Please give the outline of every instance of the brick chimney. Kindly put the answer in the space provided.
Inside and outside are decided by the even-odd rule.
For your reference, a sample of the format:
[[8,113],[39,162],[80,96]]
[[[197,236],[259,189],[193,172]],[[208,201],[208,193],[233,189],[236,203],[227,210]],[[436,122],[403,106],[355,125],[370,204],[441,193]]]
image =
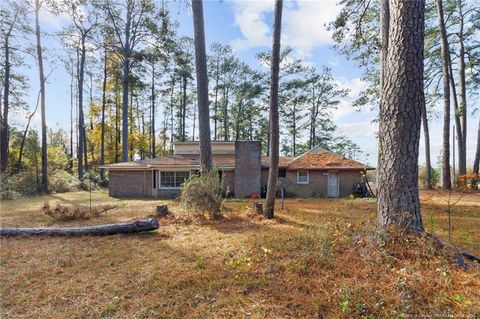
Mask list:
[[235,183],[234,187],[235,191],[235,197],[240,198],[248,197],[254,194],[260,195],[261,189],[261,141],[235,141]]

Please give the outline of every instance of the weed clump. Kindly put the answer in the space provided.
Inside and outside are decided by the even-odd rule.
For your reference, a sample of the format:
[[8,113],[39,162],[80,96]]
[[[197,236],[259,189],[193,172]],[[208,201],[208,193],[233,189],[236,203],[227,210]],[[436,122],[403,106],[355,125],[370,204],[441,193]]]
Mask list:
[[183,184],[182,192],[180,197],[182,205],[188,209],[193,209],[199,214],[209,213],[208,214],[210,218],[217,219],[221,216],[221,211],[223,207],[225,190],[223,183],[217,170],[209,171],[203,170],[198,174],[194,175]]

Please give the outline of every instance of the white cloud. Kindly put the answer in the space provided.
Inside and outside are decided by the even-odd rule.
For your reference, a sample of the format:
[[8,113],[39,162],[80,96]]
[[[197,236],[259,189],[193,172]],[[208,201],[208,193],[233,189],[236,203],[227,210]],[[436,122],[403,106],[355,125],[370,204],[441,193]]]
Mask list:
[[[348,97],[342,99],[340,104],[337,109],[333,111],[333,116],[335,120],[337,120],[350,114],[357,112],[357,111],[353,106],[353,102],[358,96],[360,92],[366,88],[367,83],[363,81],[359,78],[348,79],[344,78],[336,78],[337,85],[342,89],[349,89]],[[370,110],[361,111],[363,115],[368,114]]]
[[361,121],[363,122],[348,123],[338,124],[342,134],[350,137],[361,138],[374,138],[375,134],[378,130],[378,124],[371,121]]
[[333,20],[339,12],[340,7],[336,5],[336,1],[318,1],[298,0],[295,7],[290,9],[286,8],[284,15],[283,33],[284,43],[294,48],[298,55],[305,57],[309,57],[315,47],[332,43],[331,32],[328,32],[325,25]]
[[[332,43],[331,36],[331,32],[327,31],[325,24],[333,20],[340,10],[335,1],[326,0],[324,1],[300,0],[287,2],[284,7],[282,29],[282,44],[293,47],[297,55],[303,57],[307,57],[311,56],[312,50],[316,47],[326,44]],[[235,20],[235,24],[239,27],[243,37],[232,41],[232,45],[239,50],[255,47],[264,46],[269,46],[271,42],[271,22],[267,24],[266,20],[267,14],[273,12],[272,2],[268,1],[254,1],[234,0]]]
[[273,3],[270,1],[240,1],[238,0],[234,2],[235,18],[235,23],[240,29],[244,38],[233,40],[232,45],[235,49],[240,50],[252,47],[268,45],[271,41],[269,37],[270,33],[270,28],[265,21],[266,13],[273,11]]

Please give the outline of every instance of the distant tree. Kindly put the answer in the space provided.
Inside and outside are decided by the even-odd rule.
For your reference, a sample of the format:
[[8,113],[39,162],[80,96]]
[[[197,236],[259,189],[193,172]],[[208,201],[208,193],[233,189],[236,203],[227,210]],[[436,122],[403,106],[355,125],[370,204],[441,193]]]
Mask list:
[[382,12],[383,18],[388,14],[389,28],[385,59],[382,59],[382,86],[379,122],[379,158],[377,182],[378,207],[377,214],[379,226],[384,229],[392,225],[414,231],[424,231],[421,215],[418,188],[418,152],[420,133],[421,110],[425,103],[423,87],[423,75],[424,17],[425,1],[406,1],[394,0],[389,2],[389,7],[386,12]]
[[39,71],[40,95],[41,123],[41,191],[48,194],[48,172],[47,137],[46,114],[46,105],[45,96],[46,92],[45,87],[46,78],[44,74],[43,55],[43,50],[41,42],[41,36],[40,23],[39,16],[41,7],[40,0],[35,0],[35,5],[34,9],[35,13],[35,32],[36,38],[37,60]]
[[3,91],[0,95],[0,99],[3,103],[0,109],[0,169],[3,173],[7,170],[9,153],[9,131],[10,127],[9,120],[9,112],[14,107],[18,107],[24,104],[22,97],[27,85],[26,79],[12,68],[19,68],[24,64],[20,61],[24,59],[17,54],[20,48],[21,36],[30,31],[27,22],[28,7],[22,2],[7,0],[4,5],[2,4],[0,12],[0,32],[2,40],[2,53],[0,57],[2,60],[2,68],[0,74],[0,83]]
[[115,50],[122,60],[122,75],[121,79],[122,85],[122,161],[126,162],[129,158],[128,134],[129,130],[129,93],[131,76],[130,75],[132,64],[138,55],[136,51],[137,47],[151,35],[153,29],[156,25],[152,21],[152,15],[154,11],[154,3],[150,0],[128,0],[124,1],[116,0],[106,0],[104,5],[112,31],[116,38]]
[[79,180],[83,180],[85,168],[88,164],[86,160],[86,155],[87,141],[85,127],[84,104],[84,96],[85,68],[87,52],[87,42],[97,27],[99,18],[96,9],[89,0],[62,0],[54,3],[54,8],[57,13],[67,14],[72,19],[72,25],[68,27],[62,32],[64,37],[68,37],[66,41],[73,41],[73,45],[79,54],[79,61],[77,77],[78,91],[78,126],[79,136],[77,154],[77,159],[78,163],[77,167]]
[[449,47],[446,30],[444,19],[443,6],[442,0],[436,0],[436,4],[438,19],[438,27],[440,32],[441,44],[441,55],[443,79],[444,122],[443,125],[443,149],[442,172],[442,184],[444,189],[451,189],[450,164],[450,72],[449,65],[450,61],[449,54]]
[[274,218],[274,210],[276,193],[279,159],[279,110],[278,106],[279,84],[280,58],[280,48],[281,28],[282,18],[283,0],[276,0],[275,3],[274,15],[273,36],[272,44],[271,65],[270,94],[270,109],[269,113],[270,125],[270,158],[271,158],[268,178],[267,193],[263,209],[265,217],[269,219]]
[[192,0],[192,5],[194,32],[195,54],[195,64],[197,84],[197,98],[198,110],[199,130],[200,152],[200,158],[201,166],[210,172],[213,167],[212,160],[210,123],[208,93],[208,84],[207,61],[205,43],[205,36],[203,14],[203,0]]

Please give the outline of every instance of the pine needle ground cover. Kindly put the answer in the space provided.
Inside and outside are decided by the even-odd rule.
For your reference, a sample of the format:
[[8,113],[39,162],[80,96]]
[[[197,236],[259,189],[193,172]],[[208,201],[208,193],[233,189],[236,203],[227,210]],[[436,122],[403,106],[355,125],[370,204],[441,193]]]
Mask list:
[[[162,219],[159,231],[136,235],[62,238],[0,238],[1,318],[330,318],[399,318],[413,316],[444,317],[480,317],[480,266],[472,263],[467,271],[454,264],[450,253],[436,247],[428,239],[403,236],[399,234],[381,236],[375,233],[375,201],[369,200],[287,199],[285,211],[277,211],[277,220],[267,221],[251,213],[251,200],[228,200],[221,220],[211,221],[181,210],[178,202],[147,200],[116,200],[99,191],[92,194],[92,205],[118,205],[115,209],[88,220],[58,221],[42,213],[41,208],[45,200],[53,204],[89,206],[89,195],[86,191],[2,202],[0,221],[2,226],[49,227],[82,226],[127,221],[153,214],[156,205],[166,203],[176,216]],[[477,195],[467,194],[452,208],[452,243],[480,256],[480,206]],[[423,217],[426,230],[448,241],[448,219],[444,192],[422,193]]]

